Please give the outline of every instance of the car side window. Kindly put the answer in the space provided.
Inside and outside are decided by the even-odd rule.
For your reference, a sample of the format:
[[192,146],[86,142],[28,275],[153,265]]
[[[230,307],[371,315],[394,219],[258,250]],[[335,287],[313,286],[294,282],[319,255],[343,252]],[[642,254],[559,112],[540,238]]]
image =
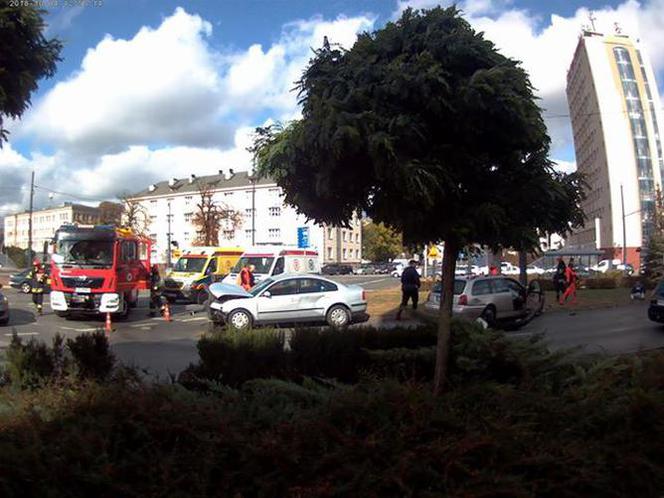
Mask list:
[[321,280],[315,279],[299,279],[300,284],[299,291],[300,294],[311,293],[316,293],[336,291],[338,289],[336,285],[332,283]]
[[288,280],[280,281],[271,286],[268,290],[272,296],[277,296],[292,295],[298,293],[298,284],[297,279],[290,279]]
[[519,283],[514,280],[510,279],[506,279],[507,285],[509,289],[517,294],[522,295],[525,291],[525,289]]
[[473,283],[473,289],[472,294],[475,296],[491,294],[491,286],[489,280],[480,280]]
[[284,271],[284,257],[279,257],[276,261],[273,272],[273,275],[278,275],[283,273]]
[[510,292],[510,285],[508,280],[506,279],[496,279],[492,281],[494,294],[495,293],[505,293]]
[[212,274],[216,272],[217,270],[217,260],[216,258],[212,258],[209,263],[205,273],[208,274]]

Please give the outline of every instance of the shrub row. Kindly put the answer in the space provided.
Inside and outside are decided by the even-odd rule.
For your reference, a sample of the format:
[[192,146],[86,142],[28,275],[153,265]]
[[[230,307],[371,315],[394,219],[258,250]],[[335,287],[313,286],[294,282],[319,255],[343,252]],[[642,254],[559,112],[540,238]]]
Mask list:
[[[205,336],[198,343],[200,362],[183,371],[178,380],[187,387],[198,389],[208,389],[211,382],[236,387],[252,379],[273,378],[301,382],[306,378],[325,378],[347,383],[355,383],[365,377],[394,378],[403,381],[432,379],[435,363],[436,327],[431,325],[414,328],[380,329],[369,327],[341,331],[325,328],[297,328],[289,338],[281,331],[259,329],[242,333],[231,331]],[[538,338],[523,342],[508,340],[501,332],[484,329],[469,321],[453,320],[449,375],[452,382],[488,379],[503,382],[518,383],[544,368],[553,368],[561,358],[550,354]]]
[[6,351],[6,359],[2,376],[2,382],[22,389],[39,387],[66,377],[72,376],[81,380],[85,379],[99,381],[107,380],[113,371],[115,364],[115,358],[110,349],[108,341],[103,331],[81,334],[74,338],[69,338],[65,341],[61,335],[56,334],[50,347],[45,343],[32,338],[26,343],[14,332],[11,342]]
[[[247,382],[239,390],[216,385],[214,395],[191,392],[177,385],[129,387],[120,383],[82,385],[76,388],[50,386],[37,392],[0,393],[2,412],[0,438],[0,489],[3,497],[230,496],[301,497],[365,496],[369,497],[436,496],[573,498],[580,497],[661,497],[664,490],[664,368],[664,352],[648,355],[596,360],[532,372],[532,378],[518,386],[492,381],[472,381],[449,388],[442,398],[433,398],[430,385],[370,380],[352,387],[306,381],[301,384],[259,379]],[[467,368],[479,375],[491,358],[484,353],[466,356]],[[484,335],[473,344],[457,345],[465,355],[493,340]],[[536,354],[524,363],[533,365],[554,360]],[[407,355],[429,354],[408,347]],[[368,354],[391,356],[395,350]]]

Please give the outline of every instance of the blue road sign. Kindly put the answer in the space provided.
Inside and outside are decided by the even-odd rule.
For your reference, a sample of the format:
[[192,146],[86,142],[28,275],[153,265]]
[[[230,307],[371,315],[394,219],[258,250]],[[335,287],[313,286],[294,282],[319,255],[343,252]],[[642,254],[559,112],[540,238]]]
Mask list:
[[309,227],[298,227],[297,232],[298,248],[309,248]]

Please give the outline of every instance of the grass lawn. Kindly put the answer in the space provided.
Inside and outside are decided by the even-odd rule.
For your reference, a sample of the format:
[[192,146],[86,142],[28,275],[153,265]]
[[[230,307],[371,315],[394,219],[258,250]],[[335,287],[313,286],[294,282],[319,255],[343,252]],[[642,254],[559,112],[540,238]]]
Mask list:
[[[618,288],[614,289],[581,289],[577,291],[577,301],[574,305],[569,302],[561,307],[556,301],[555,291],[547,291],[545,295],[545,312],[599,309],[630,304],[630,290],[626,288]],[[396,287],[388,289],[371,290],[367,291],[368,311],[372,318],[384,317],[391,319],[395,316],[399,306],[401,298],[400,288]],[[429,293],[423,290],[420,294],[420,304],[423,305]]]

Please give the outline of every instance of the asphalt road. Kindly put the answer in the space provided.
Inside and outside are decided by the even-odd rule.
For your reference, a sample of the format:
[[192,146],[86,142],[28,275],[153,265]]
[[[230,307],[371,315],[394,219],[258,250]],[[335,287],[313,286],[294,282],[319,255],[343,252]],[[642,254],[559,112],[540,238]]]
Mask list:
[[[207,318],[200,305],[177,304],[172,308],[173,322],[166,322],[162,317],[148,318],[147,296],[142,296],[138,308],[134,309],[127,320],[114,322],[110,340],[114,352],[123,363],[140,367],[155,376],[165,380],[170,373],[177,374],[190,363],[197,361],[196,341],[209,327]],[[508,333],[513,337],[524,337],[534,334],[543,334],[552,349],[579,347],[583,352],[628,353],[643,349],[664,348],[664,326],[649,321],[646,314],[647,306],[643,301],[627,306],[600,310],[572,313],[565,311],[546,313],[518,331]],[[45,298],[45,313],[41,316],[35,316],[30,297],[6,287],[3,291],[9,297],[12,310],[10,324],[6,327],[0,327],[0,348],[5,347],[10,343],[13,328],[22,338],[34,337],[49,343],[57,332],[68,338],[104,327],[103,319],[87,318],[67,320],[55,316],[48,305],[48,297]],[[380,280],[387,277],[341,277],[339,280],[357,282],[369,289],[373,286],[396,284],[393,280]]]

